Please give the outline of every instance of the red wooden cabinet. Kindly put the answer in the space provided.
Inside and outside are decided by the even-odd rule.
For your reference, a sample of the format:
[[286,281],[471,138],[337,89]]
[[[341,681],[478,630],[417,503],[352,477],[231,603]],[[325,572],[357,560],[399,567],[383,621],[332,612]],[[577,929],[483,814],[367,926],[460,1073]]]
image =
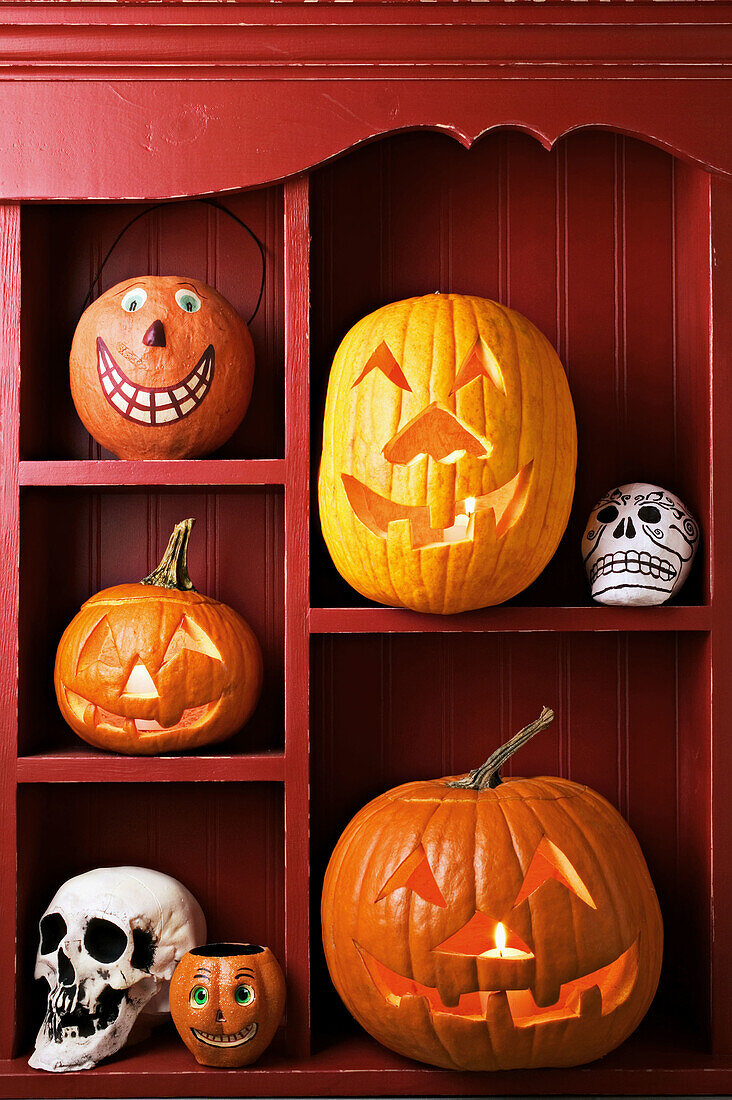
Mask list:
[[[0,962],[15,995],[0,1017],[0,1093],[9,1096],[145,1096],[717,1093],[732,1091],[732,814],[729,665],[731,432],[732,156],[729,127],[730,3],[490,3],[41,3],[5,3],[0,11],[0,262],[3,274],[0,319],[0,592],[1,836]],[[350,1020],[329,983],[319,943],[318,895],[328,855],[347,820],[370,797],[402,780],[468,770],[544,705],[559,713],[554,728],[524,750],[515,768],[587,781],[616,804],[637,832],[659,892],[667,933],[663,978],[654,1006],[634,1037],[602,1062],[573,1070],[472,1076],[432,1070],[382,1050]],[[554,342],[567,370],[577,411],[580,451],[575,502],[567,534],[553,560],[531,589],[503,607],[443,619],[368,605],[336,575],[320,538],[314,497],[322,407],[332,351],[353,321],[383,302],[436,289],[492,296],[526,313]],[[212,938],[248,938],[269,943],[286,966],[289,996],[284,1032],[260,1063],[241,1072],[199,1068],[170,1029],[90,1073],[49,1076],[25,1065],[43,1009],[32,979],[37,919],[60,881],[95,864],[144,863],[181,877],[205,907]],[[58,715],[50,679],[57,638],[82,601],[100,587],[143,576],[157,561],[174,520],[196,516],[190,567],[197,586],[242,611],[263,644],[266,686],[255,718],[229,742],[189,755],[135,759],[97,752],[74,738]],[[146,271],[195,275],[213,284],[247,317],[258,289],[257,255],[247,237],[210,208],[171,201],[212,193],[256,230],[268,250],[265,295],[252,329],[258,363],[253,400],[242,426],[220,453],[200,462],[139,463],[115,461],[88,438],[73,410],[67,383],[67,350],[90,283],[109,242],[146,199],[170,199],[171,205],[136,224],[104,273],[103,286]],[[631,479],[655,480],[677,491],[703,523],[705,549],[677,603],[631,611],[590,605],[578,543],[589,508],[604,489]]]

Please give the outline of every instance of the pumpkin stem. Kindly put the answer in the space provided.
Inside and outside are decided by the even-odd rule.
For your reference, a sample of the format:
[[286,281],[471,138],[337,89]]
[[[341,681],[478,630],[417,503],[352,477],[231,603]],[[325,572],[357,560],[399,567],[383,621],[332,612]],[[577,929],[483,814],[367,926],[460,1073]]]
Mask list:
[[188,572],[187,555],[190,536],[195,520],[191,518],[178,522],[172,533],[165,552],[159,566],[141,581],[142,584],[186,591],[196,591]]
[[544,706],[539,718],[521,730],[505,744],[496,750],[483,765],[475,769],[460,779],[447,783],[449,787],[483,790],[487,788],[493,789],[501,783],[500,769],[513,754],[539,732],[549,726],[554,718],[554,711]]

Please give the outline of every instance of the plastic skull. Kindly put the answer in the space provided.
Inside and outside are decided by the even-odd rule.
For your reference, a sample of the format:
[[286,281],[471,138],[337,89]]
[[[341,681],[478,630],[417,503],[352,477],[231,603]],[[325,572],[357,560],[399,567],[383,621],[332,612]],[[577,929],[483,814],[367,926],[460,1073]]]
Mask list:
[[698,524],[678,497],[658,486],[644,483],[630,483],[607,492],[593,509],[582,540],[582,552],[593,598],[600,603],[610,605],[656,605],[664,603],[681,588],[688,574],[699,543],[700,531]]
[[33,1068],[59,1072],[88,1069],[123,1047],[139,1012],[168,1013],[168,986],[177,963],[189,949],[206,942],[206,922],[198,902],[182,884],[170,876],[142,867],[99,868],[70,879],[60,887],[40,921],[40,941],[34,977],[48,981],[49,990],[46,1014],[29,1063]]

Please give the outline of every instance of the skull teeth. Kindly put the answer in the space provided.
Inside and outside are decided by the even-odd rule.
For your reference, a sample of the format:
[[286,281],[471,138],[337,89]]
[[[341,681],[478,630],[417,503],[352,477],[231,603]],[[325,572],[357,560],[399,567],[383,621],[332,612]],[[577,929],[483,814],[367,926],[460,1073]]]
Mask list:
[[209,1033],[193,1028],[191,1030],[196,1039],[208,1045],[220,1047],[229,1046],[239,1046],[251,1040],[256,1033],[258,1025],[254,1022],[241,1031],[234,1034],[221,1034],[217,1035]]
[[169,388],[153,388],[141,386],[135,383],[122,372],[102,339],[97,338],[98,372],[103,392],[111,405],[127,419],[154,426],[175,422],[189,415],[201,402],[208,392],[213,378],[215,354],[213,346],[209,345],[194,368],[186,378]]
[[590,579],[592,585],[600,577],[613,573],[635,573],[660,579],[666,581],[670,581],[677,576],[677,569],[668,561],[652,555],[645,551],[627,550],[605,555],[597,560],[592,567]]

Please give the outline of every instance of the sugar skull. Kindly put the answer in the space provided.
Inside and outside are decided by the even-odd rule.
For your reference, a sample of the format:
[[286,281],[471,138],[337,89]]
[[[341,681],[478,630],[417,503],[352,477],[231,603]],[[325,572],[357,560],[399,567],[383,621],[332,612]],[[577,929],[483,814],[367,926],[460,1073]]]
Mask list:
[[88,1069],[122,1049],[139,1014],[143,1011],[158,1019],[168,1013],[168,986],[179,959],[207,933],[205,919],[197,900],[180,882],[160,872],[138,867],[98,868],[68,880],[58,890],[41,919],[35,977],[48,983],[47,1011],[29,1063],[32,1068],[58,1072]]
[[143,276],[129,279],[105,292],[85,310],[76,328],[70,355],[71,392],[78,414],[93,438],[123,459],[156,459],[196,457],[213,451],[228,439],[244,416],[250,399],[254,368],[253,346],[248,328],[231,304],[211,287],[195,279],[166,276]]
[[593,509],[582,540],[582,553],[594,601],[608,605],[649,606],[663,604],[680,590],[690,570],[700,539],[699,525],[678,497],[658,486],[644,483],[630,483],[607,492]]
[[236,1067],[251,1064],[261,1055],[271,1041],[282,1018],[285,1001],[285,980],[279,963],[269,948],[253,944],[222,943],[198,947],[187,954],[177,968],[171,983],[170,998],[173,1020],[183,1041],[201,1065]]

